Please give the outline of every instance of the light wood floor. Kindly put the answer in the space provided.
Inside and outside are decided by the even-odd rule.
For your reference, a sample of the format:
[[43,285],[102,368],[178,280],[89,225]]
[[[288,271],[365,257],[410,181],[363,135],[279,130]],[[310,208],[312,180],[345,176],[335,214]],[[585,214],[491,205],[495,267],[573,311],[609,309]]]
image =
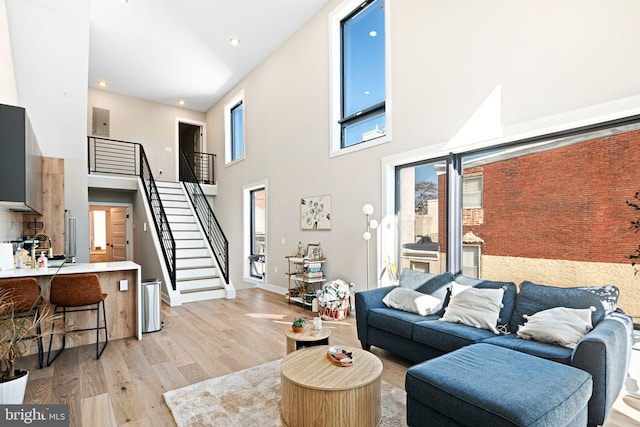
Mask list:
[[[33,355],[20,360],[20,367],[31,370],[24,403],[49,404],[64,403],[70,405],[71,426],[175,426],[171,413],[164,403],[163,392],[281,358],[286,354],[285,334],[293,318],[301,316],[311,319],[313,315],[296,304],[288,305],[282,296],[258,289],[238,290],[236,300],[218,300],[186,304],[180,307],[162,306],[164,327],[161,331],[143,335],[142,342],[132,338],[110,342],[100,360],[95,361],[95,346],[67,349],[49,368],[37,369],[37,357]],[[640,426],[640,400],[625,397],[620,399],[605,427]],[[374,347],[372,351],[383,361],[383,380],[404,389],[404,374],[411,363]],[[332,328],[331,343],[338,343],[345,347],[358,347],[354,315],[343,321],[323,323]]]

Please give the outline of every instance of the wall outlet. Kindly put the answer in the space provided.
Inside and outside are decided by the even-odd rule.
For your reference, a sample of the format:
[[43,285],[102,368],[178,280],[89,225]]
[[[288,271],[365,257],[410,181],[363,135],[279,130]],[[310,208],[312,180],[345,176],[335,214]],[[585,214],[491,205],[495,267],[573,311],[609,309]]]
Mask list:
[[286,241],[284,237],[282,237],[281,240],[281,244],[284,244],[282,245],[286,244]]
[[127,291],[128,289],[128,281],[127,279],[123,279],[119,281],[120,291]]

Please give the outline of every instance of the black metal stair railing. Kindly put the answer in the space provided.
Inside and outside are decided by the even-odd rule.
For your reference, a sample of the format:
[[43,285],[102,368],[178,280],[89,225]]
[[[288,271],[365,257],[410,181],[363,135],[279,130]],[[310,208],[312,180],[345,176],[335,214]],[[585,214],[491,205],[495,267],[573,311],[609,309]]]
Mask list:
[[208,241],[211,247],[219,267],[221,275],[224,277],[225,283],[229,283],[229,264],[228,241],[198,181],[198,179],[187,158],[183,151],[180,155],[180,179],[183,183]]
[[102,173],[139,176],[143,184],[145,196],[151,210],[154,223],[162,250],[165,263],[171,282],[172,288],[176,291],[176,244],[154,179],[143,146],[138,143],[100,138],[89,136],[88,141],[88,173]]

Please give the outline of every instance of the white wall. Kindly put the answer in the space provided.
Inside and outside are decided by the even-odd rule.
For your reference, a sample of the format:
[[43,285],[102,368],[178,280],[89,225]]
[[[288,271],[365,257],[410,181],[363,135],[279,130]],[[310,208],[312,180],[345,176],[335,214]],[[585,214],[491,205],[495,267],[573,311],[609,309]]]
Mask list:
[[17,105],[17,91],[14,70],[12,53],[5,0],[0,0],[0,62],[2,64],[2,73],[0,73],[0,103],[4,104]]
[[[372,203],[376,209],[373,218],[380,219],[382,199],[382,159],[419,149],[422,157],[493,138],[498,138],[581,120],[593,120],[596,116],[640,107],[640,58],[633,53],[640,50],[640,1],[624,0],[609,2],[571,0],[560,2],[550,0],[518,2],[495,0],[486,2],[433,0],[417,1],[390,0],[391,22],[391,60],[393,139],[392,143],[329,159],[328,14],[340,1],[332,1],[286,43],[239,84],[207,113],[208,143],[220,159],[224,157],[223,104],[244,89],[246,160],[218,170],[217,213],[230,241],[231,280],[238,285],[242,274],[242,185],[268,178],[268,283],[286,287],[285,260],[300,239],[303,243],[320,242],[328,259],[326,266],[329,277],[353,281],[363,290],[366,276],[363,203]],[[332,194],[333,230],[324,232],[300,231],[298,199],[319,194]],[[376,266],[370,266],[370,277],[376,277]]]
[[[110,134],[109,138],[114,139],[140,143],[144,146],[147,157],[154,174],[154,178],[166,181],[173,181],[177,180],[176,165],[176,158],[177,123],[179,119],[190,121],[204,122],[206,114],[178,107],[174,107],[90,88],[88,94],[87,123],[86,135],[91,135],[92,117],[92,111],[93,107],[110,110]],[[162,175],[158,174],[160,169],[164,170]]]
[[53,4],[47,0],[5,0],[17,92],[17,104],[26,108],[44,156],[65,158],[65,195],[65,208],[70,209],[77,218],[77,259],[81,262],[89,262],[89,220],[87,196],[86,145],[86,117],[90,2],[83,0],[67,0]]

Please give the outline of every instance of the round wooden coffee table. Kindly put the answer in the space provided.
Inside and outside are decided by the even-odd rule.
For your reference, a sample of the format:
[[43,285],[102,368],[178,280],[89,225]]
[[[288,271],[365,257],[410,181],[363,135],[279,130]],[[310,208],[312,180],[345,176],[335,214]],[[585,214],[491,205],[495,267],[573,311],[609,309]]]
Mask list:
[[307,426],[377,426],[381,418],[381,385],[382,362],[374,355],[358,348],[345,348],[353,353],[354,363],[348,367],[335,366],[326,356],[329,346],[314,346],[290,353],[281,362],[281,411],[283,424],[290,427]]
[[299,333],[295,333],[290,328],[286,334],[286,352],[288,354],[301,348],[317,345],[326,345],[330,344],[329,339],[332,330],[327,327],[323,327],[321,330],[316,330],[311,327],[306,327],[304,331]]

